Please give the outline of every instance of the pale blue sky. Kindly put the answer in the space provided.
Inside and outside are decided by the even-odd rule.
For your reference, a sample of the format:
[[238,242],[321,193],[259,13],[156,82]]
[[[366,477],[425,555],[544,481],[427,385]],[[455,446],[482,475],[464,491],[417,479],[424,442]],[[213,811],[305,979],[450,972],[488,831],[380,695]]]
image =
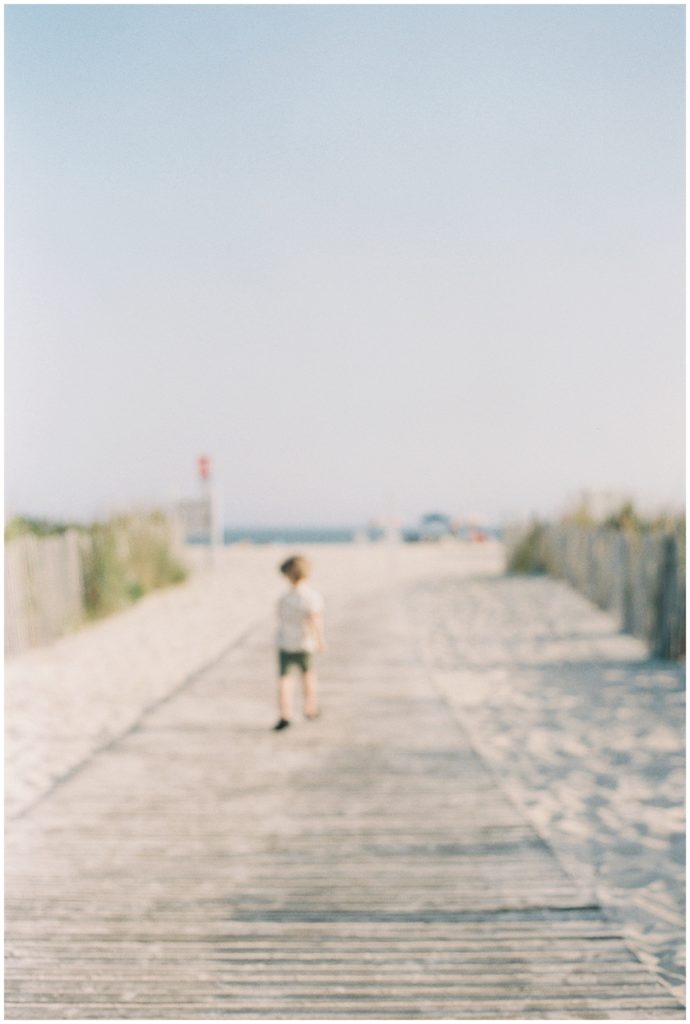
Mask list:
[[382,511],[389,492],[405,521],[431,509],[496,516],[553,511],[579,487],[627,490],[648,503],[683,502],[684,194],[684,9],[680,6],[225,6],[11,6],[6,9],[6,499],[9,512],[87,517],[135,503],[160,503],[194,491],[194,458],[201,451],[213,455],[228,523],[359,523]]

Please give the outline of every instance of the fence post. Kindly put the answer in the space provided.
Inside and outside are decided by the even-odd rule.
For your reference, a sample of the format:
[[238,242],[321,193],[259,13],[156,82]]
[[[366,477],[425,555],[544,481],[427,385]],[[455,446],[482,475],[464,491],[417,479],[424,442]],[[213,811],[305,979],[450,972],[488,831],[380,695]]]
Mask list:
[[622,630],[629,634],[635,634],[635,619],[633,589],[633,554],[631,548],[631,538],[625,531],[622,535]]
[[669,658],[673,657],[674,639],[674,608],[678,584],[678,564],[676,538],[672,535],[668,535],[662,538],[662,549],[660,562],[651,641],[651,651],[654,657]]

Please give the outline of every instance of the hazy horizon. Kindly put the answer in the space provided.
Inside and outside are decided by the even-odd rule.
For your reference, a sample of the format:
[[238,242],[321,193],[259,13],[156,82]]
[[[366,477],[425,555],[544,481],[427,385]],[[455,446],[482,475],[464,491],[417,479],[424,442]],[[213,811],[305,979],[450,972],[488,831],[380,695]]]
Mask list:
[[684,505],[684,187],[685,13],[682,6],[33,6],[6,7],[6,512],[84,520],[137,505],[164,505],[196,494],[195,457],[206,452],[213,460],[226,525],[357,526],[391,511],[406,524],[431,511],[500,520],[556,512],[582,489],[620,492],[653,509]]

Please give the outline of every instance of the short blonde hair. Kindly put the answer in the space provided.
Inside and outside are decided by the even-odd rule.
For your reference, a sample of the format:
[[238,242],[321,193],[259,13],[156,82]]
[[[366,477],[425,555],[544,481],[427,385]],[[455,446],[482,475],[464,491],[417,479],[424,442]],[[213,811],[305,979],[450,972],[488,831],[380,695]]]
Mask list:
[[283,563],[280,567],[280,572],[288,578],[291,582],[296,583],[310,575],[311,567],[307,559],[301,556],[292,556]]

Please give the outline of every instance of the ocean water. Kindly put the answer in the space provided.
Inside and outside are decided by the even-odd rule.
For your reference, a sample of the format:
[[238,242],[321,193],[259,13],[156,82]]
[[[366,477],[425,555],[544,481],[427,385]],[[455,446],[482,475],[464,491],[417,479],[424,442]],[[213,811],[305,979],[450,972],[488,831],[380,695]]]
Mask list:
[[[381,528],[319,527],[224,527],[224,545],[246,542],[257,544],[316,544],[353,543],[358,540],[381,541],[385,539],[385,533]],[[417,530],[402,530],[401,539],[407,542],[414,542],[422,539]],[[194,544],[208,544],[208,536],[196,534],[187,537],[187,542]],[[501,529],[490,527],[483,530],[487,537],[500,539],[502,535]]]
[[301,544],[328,543],[350,543],[354,541],[357,533],[356,529],[342,528],[300,528],[290,527],[280,528],[226,527],[224,531],[224,541],[225,545],[247,541],[258,544]]

